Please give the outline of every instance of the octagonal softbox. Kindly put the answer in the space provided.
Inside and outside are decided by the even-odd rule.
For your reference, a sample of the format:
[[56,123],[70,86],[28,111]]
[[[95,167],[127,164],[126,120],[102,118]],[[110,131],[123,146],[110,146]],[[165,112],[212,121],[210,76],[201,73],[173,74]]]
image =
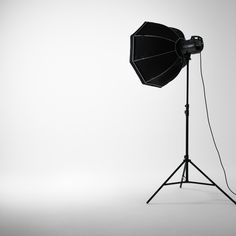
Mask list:
[[181,40],[185,39],[184,35],[180,30],[173,28],[168,27],[157,23],[145,22],[135,33],[131,35],[131,41],[130,62],[138,75],[140,79],[143,84],[152,86],[161,87],[165,85],[175,78],[179,73],[186,63],[184,58],[179,49],[178,45]]

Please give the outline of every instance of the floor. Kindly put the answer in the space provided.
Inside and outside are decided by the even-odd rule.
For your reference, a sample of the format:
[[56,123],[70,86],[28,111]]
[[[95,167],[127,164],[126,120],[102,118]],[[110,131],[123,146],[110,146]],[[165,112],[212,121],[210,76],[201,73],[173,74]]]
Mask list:
[[81,195],[69,194],[63,197],[56,193],[47,194],[37,197],[20,195],[10,198],[1,198],[1,211],[0,236],[18,236],[22,235],[27,236],[70,236],[74,235],[89,236],[129,236],[133,235],[138,236],[153,236],[159,235],[163,236],[180,235],[202,236],[206,235],[223,236],[236,236],[236,206],[234,205],[213,187],[206,186],[184,185],[182,189],[175,185],[169,186],[165,186],[159,194],[153,199],[148,206],[145,202],[155,189],[151,189],[150,185],[145,189],[139,189],[138,186],[132,187],[127,184],[128,188],[120,187],[107,189],[103,186],[99,192],[98,189],[90,189],[90,194],[86,193]]

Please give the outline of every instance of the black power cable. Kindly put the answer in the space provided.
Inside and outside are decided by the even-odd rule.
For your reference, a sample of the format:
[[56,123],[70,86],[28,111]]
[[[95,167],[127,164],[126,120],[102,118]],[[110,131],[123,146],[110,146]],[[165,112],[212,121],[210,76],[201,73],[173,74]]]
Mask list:
[[202,63],[202,57],[200,52],[200,69],[202,84],[203,88],[204,98],[206,112],[207,120],[209,128],[214,145],[219,158],[220,163],[223,170],[226,184],[230,192],[236,195],[236,194],[230,187],[228,183],[226,172],[222,161],[221,155],[217,146],[213,132],[210,121],[208,107],[207,103],[206,90],[203,76]]

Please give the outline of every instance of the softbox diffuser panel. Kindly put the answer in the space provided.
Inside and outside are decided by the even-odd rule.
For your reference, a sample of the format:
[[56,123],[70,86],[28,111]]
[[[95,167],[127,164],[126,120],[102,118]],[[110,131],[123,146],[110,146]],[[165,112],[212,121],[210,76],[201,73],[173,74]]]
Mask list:
[[177,44],[180,39],[184,39],[183,33],[179,30],[162,25],[157,23],[145,22],[131,37],[131,48],[130,61],[132,65],[139,77],[142,83],[148,85],[159,87],[161,87],[165,85],[176,77],[182,68],[185,64],[182,55],[178,53],[177,48]]

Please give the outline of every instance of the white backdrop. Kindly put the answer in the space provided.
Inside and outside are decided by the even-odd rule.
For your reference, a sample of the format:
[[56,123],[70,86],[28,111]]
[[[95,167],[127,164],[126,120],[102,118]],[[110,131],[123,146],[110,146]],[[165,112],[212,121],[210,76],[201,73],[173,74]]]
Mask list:
[[[72,202],[76,205],[105,204],[109,202],[128,202],[127,197],[129,191],[138,191],[142,203],[182,160],[184,155],[184,138],[185,120],[184,115],[185,93],[185,68],[174,81],[161,89],[142,85],[129,62],[129,37],[145,21],[157,22],[182,30],[188,39],[193,35],[203,36],[205,47],[202,54],[204,75],[212,124],[232,188],[236,189],[235,160],[235,129],[236,112],[234,104],[236,80],[235,63],[235,1],[229,1],[179,1],[127,1],[90,0],[81,1],[0,1],[0,113],[0,197],[4,207],[36,205]],[[225,187],[222,170],[212,143],[206,121],[199,67],[199,55],[193,55],[190,64],[190,158],[222,186]]]

